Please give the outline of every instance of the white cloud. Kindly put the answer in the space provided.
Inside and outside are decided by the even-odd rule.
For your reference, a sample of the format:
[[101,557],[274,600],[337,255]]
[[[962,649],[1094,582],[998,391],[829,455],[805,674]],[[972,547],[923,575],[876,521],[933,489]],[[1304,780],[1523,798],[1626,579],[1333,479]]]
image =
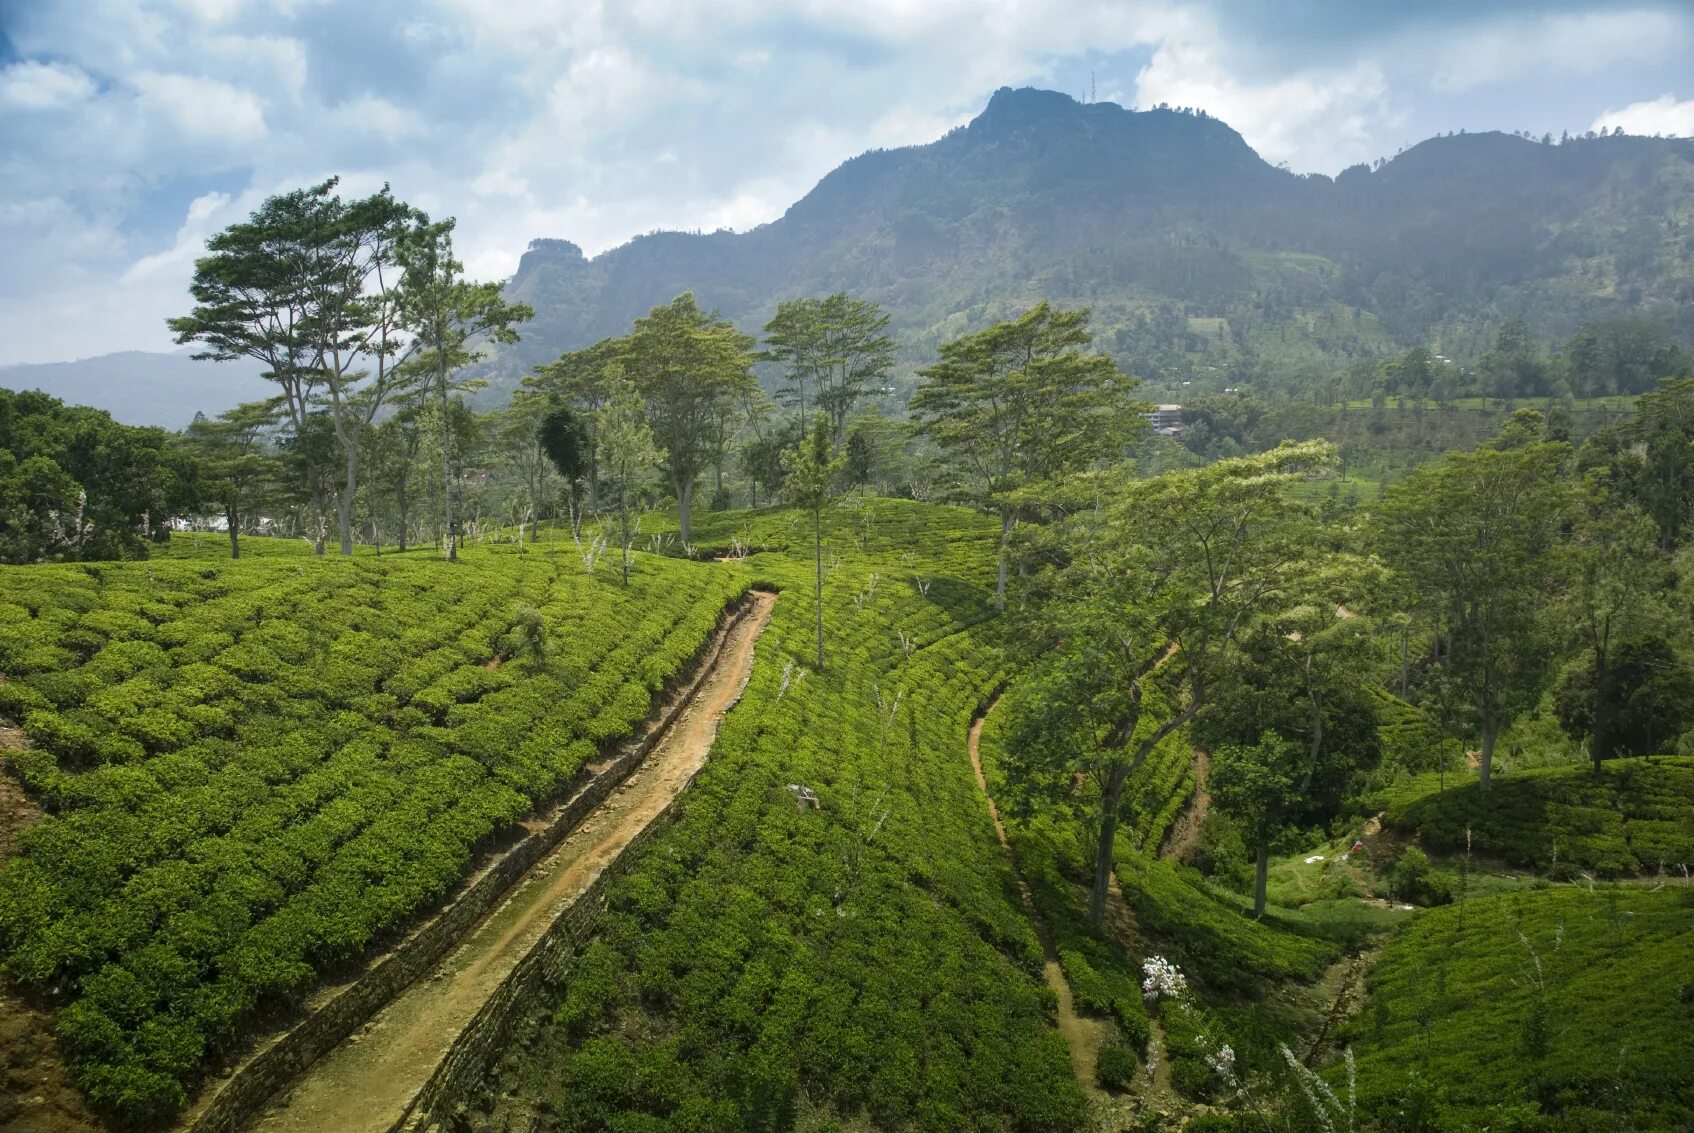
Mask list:
[[1621,65],[1679,54],[1691,45],[1688,19],[1664,10],[1645,9],[1633,12],[1608,11],[1508,17],[1454,36],[1448,28],[1409,39],[1408,46],[1433,65],[1431,84],[1439,91],[1464,92],[1488,85],[1506,83],[1545,73],[1588,74]]
[[1615,110],[1609,110],[1597,117],[1590,128],[1594,130],[1611,130],[1621,127],[1627,134],[1644,135],[1660,134],[1683,137],[1694,137],[1694,99],[1679,101],[1670,93],[1658,98],[1634,103]]
[[252,92],[217,80],[183,74],[143,72],[134,79],[143,104],[164,114],[187,136],[238,143],[256,141],[266,134],[263,105]]
[[1219,41],[1199,37],[1169,41],[1160,46],[1136,78],[1137,99],[1142,106],[1163,104],[1201,108],[1237,130],[1268,162],[1287,162],[1296,169],[1336,172],[1342,167],[1373,156],[1374,136],[1380,127],[1394,120],[1387,79],[1379,65],[1366,59],[1341,68],[1301,71],[1258,84],[1238,80],[1221,58]]
[[26,111],[59,109],[85,101],[94,95],[96,87],[92,79],[79,68],[59,62],[44,63],[26,60],[0,69],[0,105]]
[[376,95],[365,94],[340,105],[334,111],[337,120],[355,134],[373,134],[399,140],[419,137],[427,132],[427,127],[420,116]]

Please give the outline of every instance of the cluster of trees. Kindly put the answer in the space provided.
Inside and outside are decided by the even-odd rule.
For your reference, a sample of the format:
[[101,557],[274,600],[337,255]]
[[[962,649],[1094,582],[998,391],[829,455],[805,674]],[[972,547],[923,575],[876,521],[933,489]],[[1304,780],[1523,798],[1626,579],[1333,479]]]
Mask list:
[[[305,525],[321,555],[325,547],[331,507],[342,554],[351,554],[363,466],[407,438],[375,435],[383,410],[398,407],[397,420],[433,409],[443,478],[444,527],[451,559],[457,533],[453,496],[453,377],[474,357],[473,346],[516,340],[515,326],[533,314],[527,306],[504,301],[499,283],[469,283],[452,251],[453,219],[438,222],[394,197],[387,187],[366,198],[344,202],[332,180],[270,198],[249,218],[211,237],[191,283],[194,309],[168,322],[178,341],[200,346],[195,358],[258,360],[280,392],[273,399],[236,408],[191,432],[191,447],[208,462],[208,498],[221,506],[231,529],[232,554],[239,555],[238,526],[283,480],[305,504]],[[274,431],[288,459],[266,467],[261,436]]]
[[1017,549],[1025,578],[1018,611],[1039,695],[1019,697],[1008,745],[1017,774],[1036,793],[1071,801],[1079,775],[1090,780],[1096,846],[1092,917],[1102,918],[1125,783],[1164,738],[1181,728],[1213,757],[1211,788],[1216,806],[1237,821],[1257,860],[1256,906],[1264,909],[1267,856],[1291,830],[1325,826],[1339,816],[1349,794],[1382,757],[1375,701],[1393,686],[1471,747],[1482,789],[1489,787],[1499,737],[1530,714],[1552,713],[1594,761],[1674,749],[1694,727],[1694,648],[1675,564],[1686,566],[1694,428],[1694,382],[1682,378],[1643,398],[1639,416],[1573,448],[1534,410],[1519,410],[1485,446],[1427,463],[1390,489],[1368,517],[1314,509],[1290,491],[1299,481],[1330,475],[1338,457],[1332,445],[1308,441],[1146,479],[1124,468],[1084,473],[1048,495],[1056,521],[1033,530]]
[[171,444],[165,430],[121,425],[103,411],[68,406],[41,392],[14,392],[0,388],[0,563],[23,563],[45,558],[110,559],[144,556],[147,539],[167,536],[169,520],[193,501],[198,480],[195,463]]

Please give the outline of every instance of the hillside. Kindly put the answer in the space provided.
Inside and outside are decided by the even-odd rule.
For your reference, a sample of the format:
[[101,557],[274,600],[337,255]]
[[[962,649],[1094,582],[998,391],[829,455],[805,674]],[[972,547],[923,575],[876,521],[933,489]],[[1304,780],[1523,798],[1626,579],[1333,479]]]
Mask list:
[[258,364],[246,361],[218,363],[195,360],[187,354],[126,351],[72,361],[0,366],[0,388],[43,391],[69,404],[103,409],[123,424],[181,429],[199,412],[211,417],[240,403],[274,396],[277,387],[260,377]]
[[1101,340],[1145,377],[1223,386],[1428,342],[1461,360],[1478,356],[1504,318],[1521,315],[1545,344],[1562,343],[1585,321],[1634,313],[1658,319],[1687,341],[1694,333],[1694,141],[1619,136],[1548,145],[1497,132],[1432,138],[1374,169],[1358,165],[1333,178],[1290,174],[1263,161],[1236,132],[1218,119],[1167,109],[1131,111],[1110,103],[1083,104],[1053,92],[1001,89],[976,119],[928,145],[865,153],[842,164],[777,220],[745,233],[650,233],[590,260],[565,239],[534,240],[507,290],[539,313],[495,371],[505,384],[561,352],[622,331],[632,317],[688,288],[747,330],[758,330],[781,298],[846,288],[892,311],[908,363],[928,359],[941,338],[994,319],[1036,297],[1095,306]]

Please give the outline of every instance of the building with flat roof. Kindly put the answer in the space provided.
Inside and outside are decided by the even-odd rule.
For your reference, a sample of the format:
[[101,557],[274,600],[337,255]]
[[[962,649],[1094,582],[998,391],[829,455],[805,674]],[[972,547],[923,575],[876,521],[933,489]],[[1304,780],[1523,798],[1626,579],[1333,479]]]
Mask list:
[[1151,411],[1142,415],[1148,420],[1154,431],[1163,435],[1174,435],[1181,432],[1183,427],[1180,404],[1160,404]]

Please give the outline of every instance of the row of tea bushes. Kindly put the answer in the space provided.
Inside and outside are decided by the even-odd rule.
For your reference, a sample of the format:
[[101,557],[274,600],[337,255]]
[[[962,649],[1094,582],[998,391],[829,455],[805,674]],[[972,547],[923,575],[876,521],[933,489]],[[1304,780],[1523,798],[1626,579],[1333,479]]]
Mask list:
[[32,744],[13,763],[52,812],[0,871],[0,951],[10,980],[62,1002],[59,1035],[78,1075],[96,1104],[138,1120],[161,1117],[180,1107],[207,1058],[438,903],[470,869],[473,857],[573,778],[606,740],[628,734],[648,713],[653,693],[685,667],[745,578],[733,569],[644,557],[629,589],[582,574],[574,555],[472,553],[457,567],[419,556],[50,566],[9,569],[0,611],[0,712],[21,719]]
[[1586,765],[1537,768],[1496,776],[1486,795],[1474,781],[1414,798],[1401,798],[1388,808],[1383,821],[1396,829],[1417,833],[1428,848],[1441,852],[1495,854],[1514,864],[1555,872],[1592,871],[1604,876],[1668,873],[1684,877],[1684,868],[1694,868],[1694,757],[1649,757],[1607,760],[1597,775]]
[[[948,564],[890,548],[861,551],[840,516],[832,516],[825,612],[826,669],[815,672],[810,557],[760,554],[747,565],[783,591],[743,701],[724,722],[710,760],[669,825],[614,886],[603,924],[547,1015],[491,1076],[484,1102],[540,1097],[548,1126],[568,1130],[690,1129],[730,1131],[842,1126],[922,1130],[1080,1128],[1085,1108],[1040,975],[1041,954],[972,777],[965,743],[970,718],[998,681],[1002,663],[981,570],[943,577]],[[931,509],[938,545],[964,546],[979,565],[995,534],[990,524],[954,509]],[[799,806],[790,785],[814,790],[821,807]]]

